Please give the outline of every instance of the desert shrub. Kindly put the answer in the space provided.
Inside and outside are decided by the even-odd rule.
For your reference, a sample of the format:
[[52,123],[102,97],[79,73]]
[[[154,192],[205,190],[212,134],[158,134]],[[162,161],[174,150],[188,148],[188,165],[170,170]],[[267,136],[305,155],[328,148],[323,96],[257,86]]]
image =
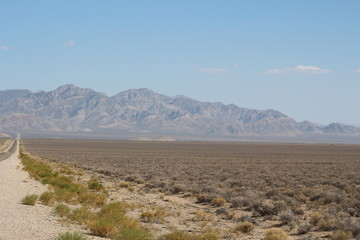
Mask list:
[[316,225],[318,229],[322,231],[326,231],[335,230],[337,227],[337,222],[336,218],[332,217],[334,218],[326,218],[320,219]]
[[220,208],[216,210],[215,213],[217,215],[223,215],[227,217],[229,216],[229,211],[225,208]]
[[104,189],[104,187],[100,181],[96,178],[93,178],[89,180],[88,184],[88,188],[92,190],[100,191],[100,190]]
[[66,204],[58,204],[54,209],[55,213],[61,217],[68,216],[70,214],[71,210]]
[[66,233],[61,233],[53,240],[87,240],[88,238],[81,233],[79,232],[64,232]]
[[256,203],[250,208],[262,216],[273,215],[275,215],[277,212],[277,208],[270,202],[261,201]]
[[161,237],[160,236],[160,240],[218,240],[219,238],[217,234],[212,232],[205,233],[197,235],[195,234],[191,234],[180,231],[173,231],[172,233],[166,234]]
[[150,240],[154,238],[146,231],[142,229],[121,229],[113,238],[113,240]]
[[255,218],[254,219],[251,215],[245,214],[241,215],[238,219],[239,222],[249,222],[256,225],[257,224],[258,224]]
[[310,223],[311,225],[316,226],[320,220],[324,218],[324,214],[321,212],[314,212],[310,217]]
[[198,194],[196,195],[197,203],[211,203],[212,201],[215,197],[215,195],[210,193],[204,193],[202,194]]
[[143,212],[140,217],[140,219],[142,222],[153,223],[163,223],[165,219],[166,213],[165,211],[161,209],[157,209],[156,211],[150,212]]
[[130,187],[130,183],[128,182],[124,182],[120,183],[120,185],[121,188],[126,188]]
[[173,186],[169,189],[170,193],[175,194],[177,194],[184,191],[185,187],[184,189],[184,186],[177,184]]
[[242,197],[235,197],[231,199],[230,202],[232,207],[234,208],[238,208],[243,206],[243,202],[244,198]]
[[34,206],[36,202],[37,198],[38,200],[38,195],[34,194],[28,194],[30,195],[26,195],[21,201],[21,202],[23,205],[27,205]]
[[49,206],[53,204],[55,199],[54,198],[54,193],[47,191],[43,193],[39,196],[39,200],[45,205]]
[[278,215],[282,224],[287,224],[294,220],[294,215],[292,211],[288,209],[286,210],[280,211],[280,213]]
[[347,240],[352,238],[352,234],[349,232],[342,230],[337,230],[331,235],[331,239],[334,240]]
[[130,182],[134,182],[138,184],[141,184],[145,182],[143,178],[141,176],[134,174],[132,175],[128,175],[125,179],[125,180]]
[[219,207],[224,205],[226,202],[226,200],[224,198],[218,197],[216,198],[215,198],[211,201],[211,205],[216,206],[214,207]]
[[311,227],[311,225],[309,223],[305,222],[306,223],[301,223],[298,228],[297,233],[297,234],[301,235],[306,233],[310,231]]
[[172,232],[164,235],[159,239],[162,240],[190,240],[190,234],[180,231],[174,231]]
[[326,192],[323,196],[324,203],[326,204],[333,203],[333,202],[338,204],[342,202],[344,199],[344,195],[340,193],[336,192]]
[[243,222],[238,224],[234,227],[234,231],[237,232],[247,233],[251,232],[254,228],[254,225],[252,223],[248,222]]
[[195,219],[193,220],[199,221],[203,221],[207,222],[212,220],[213,215],[211,213],[201,210],[197,210],[199,211],[195,212]]
[[346,218],[339,220],[339,222],[338,224],[340,229],[342,229],[348,232],[351,232],[353,236],[360,236],[360,219],[352,217],[350,218]]
[[279,228],[273,228],[268,230],[267,230],[265,234],[264,240],[287,240],[288,238],[288,237],[285,231]]

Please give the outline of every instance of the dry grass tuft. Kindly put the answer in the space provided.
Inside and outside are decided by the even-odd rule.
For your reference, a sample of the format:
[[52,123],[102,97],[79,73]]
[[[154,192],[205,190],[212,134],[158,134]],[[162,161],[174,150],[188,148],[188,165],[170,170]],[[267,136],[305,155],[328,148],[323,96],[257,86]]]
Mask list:
[[285,231],[279,228],[273,228],[266,231],[264,240],[288,240],[288,237]]
[[38,195],[34,194],[29,194],[31,195],[26,195],[21,201],[22,204],[25,205],[34,206],[38,198]]

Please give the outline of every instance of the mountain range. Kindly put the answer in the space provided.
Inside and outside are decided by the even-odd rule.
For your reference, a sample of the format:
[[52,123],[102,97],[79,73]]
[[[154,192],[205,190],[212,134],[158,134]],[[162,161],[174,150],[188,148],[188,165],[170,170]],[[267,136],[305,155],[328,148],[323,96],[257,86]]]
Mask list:
[[10,90],[0,91],[0,130],[12,130],[20,132],[90,132],[115,131],[120,130],[139,134],[143,133],[181,135],[198,135],[210,137],[219,136],[225,137],[258,136],[284,136],[289,137],[310,135],[333,136],[360,136],[360,128],[339,123],[332,123],[328,125],[315,124],[308,121],[298,122],[286,115],[276,110],[258,110],[239,107],[233,104],[227,105],[217,102],[202,102],[183,96],[172,97],[156,93],[146,88],[127,90],[110,97],[105,94],[86,88],[82,88],[72,85],[64,85],[52,91],[44,91],[32,92],[28,90]]

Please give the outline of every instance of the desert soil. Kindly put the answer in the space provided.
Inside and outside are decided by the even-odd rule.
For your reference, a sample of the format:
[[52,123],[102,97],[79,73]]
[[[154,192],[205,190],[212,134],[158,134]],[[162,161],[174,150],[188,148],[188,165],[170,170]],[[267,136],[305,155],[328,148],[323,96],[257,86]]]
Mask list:
[[[83,231],[77,226],[69,225],[60,223],[57,218],[52,212],[52,207],[45,206],[38,203],[34,206],[21,205],[21,199],[25,197],[28,194],[40,194],[48,190],[45,186],[29,177],[28,173],[22,170],[22,165],[18,156],[18,148],[9,158],[0,161],[0,240],[48,240],[53,239],[60,233],[70,231]],[[89,239],[100,239],[93,237]],[[17,140],[14,144],[18,144]]]

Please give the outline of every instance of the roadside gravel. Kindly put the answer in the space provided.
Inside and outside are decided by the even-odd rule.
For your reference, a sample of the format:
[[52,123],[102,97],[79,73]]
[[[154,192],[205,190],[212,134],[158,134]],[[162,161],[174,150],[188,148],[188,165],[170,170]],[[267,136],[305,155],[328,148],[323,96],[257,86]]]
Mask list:
[[[48,240],[52,239],[60,233],[70,231],[81,231],[79,226],[63,224],[59,222],[57,217],[52,214],[52,207],[45,206],[38,203],[34,206],[27,206],[20,203],[22,198],[28,194],[40,194],[48,190],[45,186],[29,177],[28,173],[22,170],[22,166],[19,158],[18,157],[18,146],[14,153],[6,159],[0,162],[0,240]],[[89,237],[89,239],[100,239],[93,237]]]

